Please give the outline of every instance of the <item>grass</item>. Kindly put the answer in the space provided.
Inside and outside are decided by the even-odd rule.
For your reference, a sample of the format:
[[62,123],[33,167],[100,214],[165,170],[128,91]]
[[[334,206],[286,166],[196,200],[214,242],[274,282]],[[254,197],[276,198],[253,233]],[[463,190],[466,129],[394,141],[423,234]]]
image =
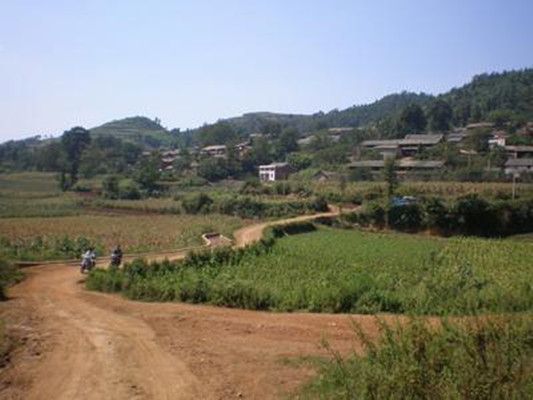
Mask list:
[[53,217],[69,215],[75,215],[80,212],[79,199],[73,194],[66,194],[60,191],[55,176],[57,174],[49,173],[23,172],[25,173],[0,174],[0,218],[11,217],[33,217],[38,216],[49,217]]
[[419,315],[477,314],[483,312],[515,312],[531,310],[533,303],[533,265],[531,259],[533,244],[502,240],[472,239],[461,238],[441,239],[403,234],[381,234],[321,228],[315,232],[283,238],[264,250],[254,248],[231,255],[217,254],[185,264],[145,266],[140,262],[119,276],[106,277],[106,272],[98,272],[93,287],[97,289],[104,285],[107,278],[113,280],[113,290],[121,290],[129,297],[145,300],[202,302],[231,307],[285,311],[306,310],[316,312],[387,313],[407,313]]
[[100,253],[106,253],[119,242],[122,246],[124,251],[129,253],[177,249],[201,244],[201,233],[216,231],[230,237],[234,230],[243,225],[243,220],[234,217],[215,215],[204,216],[142,215],[137,216],[127,215],[82,215],[53,218],[0,218],[0,255],[14,259],[37,260],[78,257],[88,244],[96,245]]
[[412,320],[402,326],[391,326],[381,323],[381,334],[377,344],[365,335],[362,330],[356,327],[356,337],[364,346],[364,354],[355,354],[345,359],[330,348],[331,360],[319,364],[320,371],[318,376],[303,388],[302,392],[297,395],[297,399],[436,399],[527,399],[533,396],[533,317],[529,316],[496,318],[489,320],[475,319],[460,323],[444,322],[442,326],[437,328],[419,320]]

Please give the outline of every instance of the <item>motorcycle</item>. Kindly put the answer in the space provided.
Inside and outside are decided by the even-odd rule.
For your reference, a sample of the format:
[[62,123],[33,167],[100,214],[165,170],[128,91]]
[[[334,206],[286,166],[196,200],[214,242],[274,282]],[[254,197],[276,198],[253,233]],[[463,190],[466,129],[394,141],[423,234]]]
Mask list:
[[82,274],[86,272],[88,273],[89,272],[95,267],[96,263],[96,261],[94,257],[89,258],[85,257],[87,258],[83,258],[82,263],[81,261],[80,271]]
[[122,261],[122,256],[121,254],[113,253],[111,256],[111,262],[110,266],[113,268],[118,268],[120,265]]

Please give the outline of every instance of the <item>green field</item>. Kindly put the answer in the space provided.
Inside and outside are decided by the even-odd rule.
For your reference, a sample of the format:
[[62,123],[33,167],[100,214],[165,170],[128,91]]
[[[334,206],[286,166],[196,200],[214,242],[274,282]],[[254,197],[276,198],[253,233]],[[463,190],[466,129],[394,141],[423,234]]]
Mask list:
[[[217,256],[201,265],[171,267],[156,266],[143,273],[131,275],[131,271],[143,267],[138,265],[123,276],[107,277],[114,279],[127,279],[125,293],[130,297],[149,300],[172,300],[210,303],[224,306],[285,311],[304,310],[320,312],[374,313],[378,312],[426,314],[475,314],[481,312],[509,312],[530,310],[533,305],[533,264],[531,260],[533,244],[513,241],[461,238],[441,239],[405,234],[381,234],[321,228],[314,232],[281,238],[267,251],[256,252],[252,249],[241,256],[217,261]],[[97,279],[106,279],[103,271],[92,281],[98,289]]]

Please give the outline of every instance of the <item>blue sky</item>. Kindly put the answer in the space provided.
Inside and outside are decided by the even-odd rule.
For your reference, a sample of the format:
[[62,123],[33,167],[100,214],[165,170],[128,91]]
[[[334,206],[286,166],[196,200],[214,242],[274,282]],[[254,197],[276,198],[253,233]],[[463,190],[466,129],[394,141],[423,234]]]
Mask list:
[[53,1],[0,0],[0,141],[37,134],[58,134],[75,125],[92,127],[113,119],[136,115],[161,118],[164,126],[187,128],[252,111],[271,111],[293,113],[308,113],[370,102],[392,92],[406,90],[438,93],[467,82],[476,73],[533,67],[533,0],[366,1],[228,0],[199,1]]

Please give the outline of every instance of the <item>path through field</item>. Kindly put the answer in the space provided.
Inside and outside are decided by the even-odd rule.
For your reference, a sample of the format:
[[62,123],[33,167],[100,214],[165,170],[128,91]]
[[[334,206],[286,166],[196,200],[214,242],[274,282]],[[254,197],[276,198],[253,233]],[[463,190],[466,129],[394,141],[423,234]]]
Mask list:
[[[78,268],[65,265],[48,265],[29,268],[27,278],[9,292],[13,298],[2,306],[9,317],[18,318],[17,331],[24,344],[13,356],[11,365],[0,372],[0,399],[229,399],[233,398],[266,399],[279,398],[294,390],[314,373],[308,366],[298,366],[286,361],[303,356],[327,354],[320,344],[322,338],[327,338],[335,349],[345,352],[358,345],[353,342],[351,319],[356,318],[370,334],[378,334],[374,317],[294,313],[269,313],[172,303],[145,303],[129,301],[117,296],[85,291]],[[237,245],[241,246],[259,239],[266,223],[241,229],[235,234]],[[306,215],[295,220],[311,219]],[[334,211],[320,215],[334,215]],[[174,254],[174,259],[184,255]]]

